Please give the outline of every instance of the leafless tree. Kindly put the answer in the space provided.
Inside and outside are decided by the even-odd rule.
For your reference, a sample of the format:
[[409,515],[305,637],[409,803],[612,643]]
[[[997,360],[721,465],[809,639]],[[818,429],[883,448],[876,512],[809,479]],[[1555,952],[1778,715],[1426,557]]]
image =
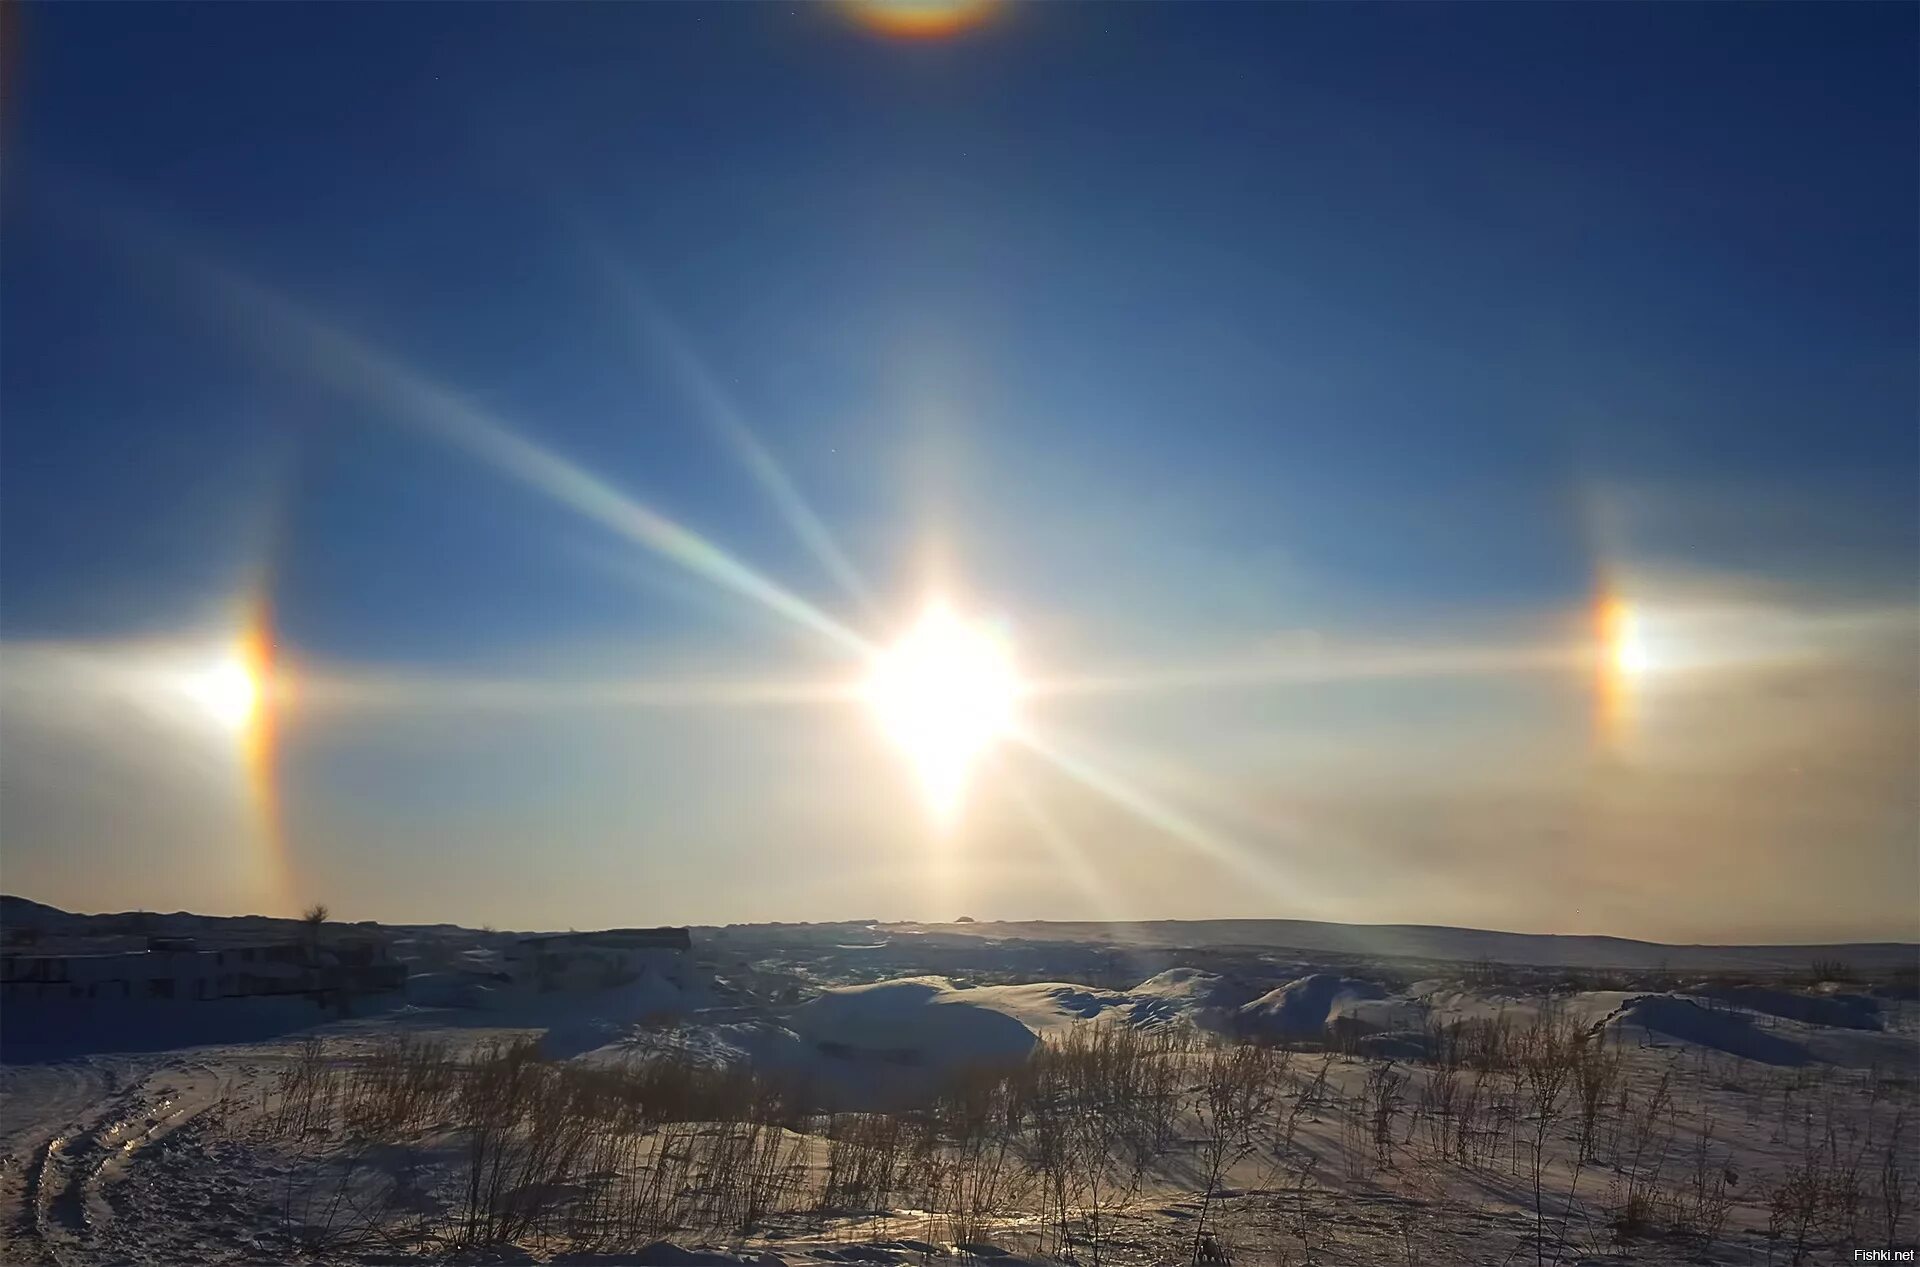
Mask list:
[[317,952],[321,928],[331,915],[327,905],[323,903],[315,903],[304,910],[299,919],[304,926],[304,934],[310,951]]

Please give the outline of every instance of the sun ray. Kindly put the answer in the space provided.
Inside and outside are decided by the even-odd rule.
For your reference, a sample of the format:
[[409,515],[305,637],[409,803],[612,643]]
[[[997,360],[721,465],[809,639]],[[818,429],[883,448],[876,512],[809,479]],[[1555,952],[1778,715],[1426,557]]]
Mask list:
[[1117,892],[1104,880],[1084,849],[1055,819],[1011,761],[1002,760],[995,763],[996,773],[1016,804],[1072,883],[1091,903],[1100,921],[1115,934],[1115,939],[1123,946],[1143,944],[1136,922],[1125,915]]
[[691,399],[703,423],[723,441],[765,494],[799,541],[870,618],[879,614],[872,592],[783,466],[753,430],[734,399],[665,311],[648,295],[602,240],[582,230],[582,238],[602,277],[621,301],[640,336],[671,368],[684,393]]
[[406,711],[532,712],[555,709],[592,710],[754,709],[852,705],[864,700],[865,685],[858,680],[766,679],[689,680],[684,678],[455,678],[436,675],[344,669],[307,668],[301,674],[303,711],[316,714]]
[[1243,847],[1213,832],[1116,774],[1104,769],[1084,754],[1072,751],[1057,741],[1042,740],[1031,728],[1015,728],[1010,737],[1076,782],[1108,800],[1155,829],[1228,868],[1257,887],[1264,895],[1283,903],[1297,902],[1300,894],[1285,885]]
[[866,655],[871,649],[866,639],[842,622],[746,565],[716,544],[617,489],[598,476],[530,440],[501,419],[262,284],[194,253],[149,226],[120,217],[112,220],[125,236],[180,264],[241,320],[241,327],[270,353],[288,354],[317,377],[380,408],[386,414],[444,442],[590,520],[709,581],[823,637],[831,645],[850,655]]
[[1040,676],[1029,682],[1028,692],[1035,697],[1129,695],[1402,678],[1423,679],[1498,677],[1519,673],[1563,671],[1584,664],[1587,652],[1577,644],[1561,640],[1535,643],[1406,647],[1317,646],[1310,649],[1269,651],[1205,662]]

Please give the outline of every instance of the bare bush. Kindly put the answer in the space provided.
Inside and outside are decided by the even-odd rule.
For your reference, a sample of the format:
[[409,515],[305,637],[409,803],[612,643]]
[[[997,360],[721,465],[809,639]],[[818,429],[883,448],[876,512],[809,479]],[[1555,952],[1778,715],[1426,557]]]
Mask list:
[[1393,1122],[1402,1104],[1402,1093],[1407,1076],[1395,1070],[1391,1062],[1371,1067],[1365,1086],[1365,1095],[1373,1142],[1379,1164],[1390,1167],[1393,1160],[1394,1136]]
[[1201,1076],[1197,1108],[1200,1129],[1201,1209],[1195,1224],[1194,1257],[1198,1262],[1203,1236],[1210,1231],[1207,1220],[1213,1202],[1231,1168],[1255,1152],[1257,1127],[1269,1116],[1277,1091],[1272,1058],[1265,1047],[1243,1045],[1215,1049],[1203,1055],[1199,1068]]
[[1684,1185],[1668,1204],[1667,1223],[1673,1234],[1697,1239],[1703,1252],[1712,1245],[1722,1233],[1733,1204],[1730,1186],[1732,1180],[1731,1157],[1724,1149],[1716,1153],[1712,1146],[1714,1127],[1710,1118],[1703,1125],[1695,1140],[1691,1155],[1691,1165]]
[[1578,1146],[1581,1161],[1595,1160],[1601,1115],[1619,1080],[1621,1065],[1620,1053],[1606,1049],[1603,1037],[1597,1035],[1580,1045],[1574,1072],[1578,1119]]
[[378,1139],[398,1139],[423,1128],[449,1107],[457,1085],[457,1069],[446,1042],[421,1039],[403,1033],[380,1044],[370,1058],[352,1069],[344,1093],[344,1111],[347,1128],[360,1135]]
[[890,1207],[903,1177],[909,1145],[906,1119],[901,1115],[869,1113],[838,1115],[828,1119],[826,1169],[822,1198],[827,1209],[834,1211],[881,1211]]
[[1803,1161],[1789,1169],[1768,1193],[1769,1237],[1784,1241],[1794,1265],[1805,1262],[1814,1244],[1826,1186],[1826,1176],[1817,1161]]
[[1624,1140],[1616,1139],[1613,1152],[1617,1172],[1609,1202],[1612,1223],[1617,1236],[1625,1240],[1648,1233],[1657,1222],[1660,1205],[1661,1182],[1672,1139],[1666,1116],[1672,1099],[1672,1069],[1664,1070],[1644,1099],[1636,1103],[1627,1084],[1621,1086],[1616,1127],[1626,1132]]
[[1545,1230],[1544,1178],[1548,1161],[1547,1145],[1578,1067],[1583,1038],[1574,1028],[1549,1015],[1544,1017],[1523,1034],[1517,1048],[1519,1071],[1525,1090],[1527,1115],[1530,1126],[1525,1142],[1535,1210],[1536,1261],[1544,1264],[1546,1251]]
[[1896,1114],[1885,1142],[1876,1177],[1876,1192],[1880,1227],[1889,1246],[1899,1243],[1904,1214],[1909,1201],[1912,1179],[1906,1164],[1910,1158],[1910,1149],[1906,1141],[1909,1116],[1902,1110]]

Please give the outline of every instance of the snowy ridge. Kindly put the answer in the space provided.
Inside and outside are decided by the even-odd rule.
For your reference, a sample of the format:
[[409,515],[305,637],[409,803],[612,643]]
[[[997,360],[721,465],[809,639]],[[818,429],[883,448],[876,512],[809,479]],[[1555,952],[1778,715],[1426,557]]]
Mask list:
[[881,925],[883,931],[936,936],[1051,941],[1087,941],[1147,947],[1273,947],[1313,952],[1472,963],[1479,961],[1558,967],[1633,969],[1797,971],[1818,960],[1842,960],[1857,968],[1894,968],[1920,963],[1920,943],[1900,942],[1740,945],[1665,944],[1608,936],[1517,933],[1443,926],[1394,924],[1366,925],[1291,919],[1167,920],[1121,924],[1043,921]]

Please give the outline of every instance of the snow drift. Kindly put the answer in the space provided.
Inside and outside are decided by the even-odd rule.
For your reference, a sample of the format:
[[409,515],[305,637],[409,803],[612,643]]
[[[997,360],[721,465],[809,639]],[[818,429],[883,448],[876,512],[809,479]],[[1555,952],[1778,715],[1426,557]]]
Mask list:
[[1602,1024],[1627,1038],[1638,1032],[1650,1042],[1662,1037],[1712,1049],[1770,1065],[1795,1066],[1810,1063],[1814,1058],[1802,1043],[1756,1028],[1752,1013],[1705,1008],[1697,1000],[1683,996],[1662,994],[1637,997],[1623,1006]]
[[812,1073],[819,1088],[844,1107],[880,1106],[918,1097],[967,1070],[1003,1067],[1025,1060],[1040,1040],[1029,1026],[977,996],[981,991],[956,990],[944,977],[921,977],[833,989],[794,1009],[787,1019],[793,1033],[813,1051]]
[[[1306,1038],[1319,1036],[1357,1002],[1385,999],[1386,992],[1378,983],[1328,974],[1313,974],[1282,985],[1239,1008],[1235,1018],[1235,1029],[1250,1036],[1269,1038]],[[1387,1029],[1384,1016],[1366,1026],[1370,1029]]]
[[1183,1020],[1203,1030],[1219,1032],[1229,1029],[1237,1012],[1260,992],[1261,986],[1200,969],[1177,967],[1162,972],[1142,982],[1130,992],[1136,999],[1135,1023],[1144,1027]]
[[1879,1031],[1883,1028],[1879,1001],[1869,996],[1843,993],[1808,995],[1754,985],[1711,987],[1700,992],[1704,995],[1725,1001],[1754,1012],[1826,1027]]
[[965,991],[968,1002],[992,1009],[1016,1019],[1037,1035],[1082,1023],[1100,1021],[1132,1022],[1134,1011],[1141,1001],[1128,992],[1106,990],[1069,982],[1047,982],[1016,985],[976,987]]

